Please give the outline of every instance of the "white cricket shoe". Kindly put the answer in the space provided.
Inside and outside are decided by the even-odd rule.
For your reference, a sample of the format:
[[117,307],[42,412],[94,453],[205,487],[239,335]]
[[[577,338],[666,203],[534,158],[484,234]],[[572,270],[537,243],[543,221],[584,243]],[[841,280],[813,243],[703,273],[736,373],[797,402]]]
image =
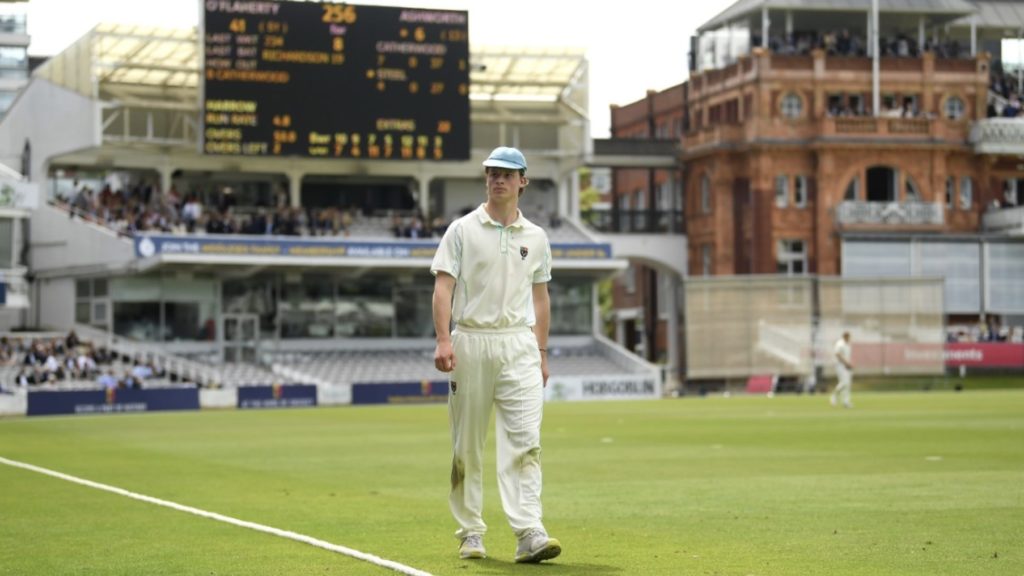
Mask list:
[[533,529],[526,532],[523,536],[519,538],[515,558],[515,563],[536,563],[557,557],[561,552],[561,546],[558,540],[550,537],[544,530],[538,529]]
[[480,535],[471,535],[462,539],[459,550],[460,559],[481,559],[486,558],[486,552]]

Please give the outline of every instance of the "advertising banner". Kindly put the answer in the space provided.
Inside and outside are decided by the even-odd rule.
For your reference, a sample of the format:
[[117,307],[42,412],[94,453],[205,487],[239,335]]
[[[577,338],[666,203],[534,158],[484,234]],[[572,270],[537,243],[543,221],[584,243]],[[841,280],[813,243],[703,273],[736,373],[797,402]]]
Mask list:
[[993,368],[1013,368],[1024,369],[1024,343],[989,342],[991,343],[950,343],[945,345],[944,358],[946,366],[951,367],[965,366],[970,367]]
[[[135,255],[139,258],[149,258],[162,255],[207,256],[230,256],[234,258],[343,258],[347,259],[370,258],[378,259],[433,258],[438,244],[437,240],[423,241],[367,242],[325,238],[309,239],[298,239],[275,236],[210,235],[202,236],[146,235],[135,237]],[[593,259],[606,260],[613,257],[610,244],[552,244],[552,257],[558,259],[589,260]]]
[[429,381],[425,380],[420,382],[372,383],[356,383],[352,385],[352,404],[410,404],[447,402],[449,385],[447,381]]
[[197,388],[138,389],[77,390],[71,391],[29,391],[27,416],[66,414],[94,414],[199,409],[199,393]]
[[576,377],[551,377],[545,390],[545,401],[581,401],[661,398],[660,381],[655,375],[647,374],[636,375],[619,375]]
[[869,372],[858,367],[883,367],[895,372],[911,373],[916,371],[925,372],[933,372],[933,367],[957,367],[962,366],[980,368],[1017,368],[1024,369],[1024,343],[989,342],[979,343],[911,344],[894,343],[886,344],[854,342],[852,346],[853,362],[856,370],[862,373]]
[[241,409],[263,408],[308,407],[317,406],[317,387],[313,385],[284,385],[276,384],[269,386],[242,386],[237,389],[237,407]]

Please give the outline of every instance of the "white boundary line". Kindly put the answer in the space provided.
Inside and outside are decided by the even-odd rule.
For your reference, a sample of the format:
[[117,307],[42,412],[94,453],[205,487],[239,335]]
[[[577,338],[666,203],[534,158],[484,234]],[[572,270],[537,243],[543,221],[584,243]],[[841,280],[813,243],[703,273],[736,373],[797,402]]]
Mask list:
[[0,463],[47,475],[52,477],[145,502],[237,526],[304,543],[361,560],[411,576],[432,576],[431,574],[405,565],[370,554],[321,540],[305,535],[239,519],[132,492],[124,489],[91,481],[33,465],[12,460],[0,456]]

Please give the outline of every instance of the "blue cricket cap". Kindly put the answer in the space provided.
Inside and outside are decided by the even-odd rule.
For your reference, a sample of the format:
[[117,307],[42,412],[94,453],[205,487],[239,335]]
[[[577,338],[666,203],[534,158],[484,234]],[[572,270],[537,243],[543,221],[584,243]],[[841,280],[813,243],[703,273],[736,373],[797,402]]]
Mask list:
[[527,163],[523,154],[516,148],[502,146],[494,149],[489,156],[483,163],[483,166],[526,171],[527,167]]

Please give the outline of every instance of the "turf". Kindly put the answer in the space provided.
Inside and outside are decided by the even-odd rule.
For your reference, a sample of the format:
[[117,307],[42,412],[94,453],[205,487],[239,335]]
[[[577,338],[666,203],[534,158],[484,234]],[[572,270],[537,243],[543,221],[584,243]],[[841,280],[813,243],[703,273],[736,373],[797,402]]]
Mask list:
[[[446,411],[443,406],[360,407],[0,419],[0,455],[160,498],[320,538],[438,574],[510,574],[607,575],[648,574],[750,575],[1024,575],[1024,390],[855,394],[855,410],[832,409],[824,396],[714,397],[641,402],[548,404],[544,430],[546,525],[563,543],[564,555],[545,566],[513,565],[514,541],[501,514],[493,473],[493,447],[487,470],[488,560],[459,561],[446,501],[449,465]],[[0,574],[346,574],[389,574],[385,569],[305,545],[143,503],[7,466],[0,466]]]

